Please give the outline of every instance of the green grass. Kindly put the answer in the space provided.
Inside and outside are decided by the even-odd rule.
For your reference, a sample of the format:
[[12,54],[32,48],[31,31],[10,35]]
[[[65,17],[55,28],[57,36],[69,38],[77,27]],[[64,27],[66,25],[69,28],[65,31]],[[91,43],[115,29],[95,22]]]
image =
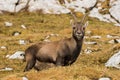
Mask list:
[[[34,43],[41,42],[42,42],[44,38],[48,35],[53,33],[55,34],[59,34],[59,36],[57,37],[51,37],[49,40],[54,41],[62,39],[66,37],[71,37],[71,29],[70,20],[73,17],[69,14],[55,15],[49,14],[43,15],[45,14],[31,13],[20,13],[13,15],[6,13],[8,14],[2,15],[0,15],[0,46],[5,46],[9,49],[7,50],[0,49],[0,68],[9,67],[11,67],[15,70],[11,71],[0,71],[0,79],[5,80],[21,80],[23,76],[27,76],[29,80],[98,80],[98,78],[103,77],[105,76],[110,77],[114,80],[119,80],[120,72],[120,70],[113,68],[106,68],[104,65],[107,60],[117,51],[120,50],[120,44],[108,44],[107,42],[112,39],[108,39],[107,40],[106,35],[110,34],[111,35],[120,35],[120,28],[113,25],[114,24],[101,22],[99,20],[92,18],[87,18],[89,22],[89,26],[87,27],[86,31],[91,31],[91,34],[86,34],[86,36],[87,36],[99,35],[103,37],[100,39],[93,39],[89,38],[84,40],[87,41],[95,41],[99,44],[95,45],[85,45],[84,43],[83,48],[81,54],[73,65],[65,67],[55,67],[47,69],[37,72],[34,69],[28,72],[24,73],[23,71],[26,63],[23,63],[22,60],[10,60],[4,57],[8,54],[12,54],[17,51],[20,50],[24,51],[27,47]],[[20,45],[19,42],[20,39],[29,40],[33,43],[28,43],[25,45]],[[85,54],[84,51],[87,47],[91,47],[92,50],[96,51],[91,54]],[[5,27],[4,22],[8,21],[13,23],[13,26],[9,27]],[[18,31],[22,33],[18,36],[12,36],[13,31]],[[28,29],[23,29],[20,27],[23,23],[27,28]],[[78,16],[79,21],[81,17],[82,16]]]

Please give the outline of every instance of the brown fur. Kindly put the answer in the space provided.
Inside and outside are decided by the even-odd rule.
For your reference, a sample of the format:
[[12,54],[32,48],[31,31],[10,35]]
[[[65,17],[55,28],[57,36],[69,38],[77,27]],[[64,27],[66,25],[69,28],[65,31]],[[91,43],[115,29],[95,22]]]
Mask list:
[[71,64],[75,62],[80,53],[82,47],[83,39],[85,31],[85,26],[87,26],[82,24],[84,23],[82,23],[84,19],[83,18],[81,22],[78,22],[76,21],[72,24],[73,28],[72,37],[70,38],[65,39],[58,41],[52,42],[42,43],[38,43],[33,45],[26,49],[25,54],[25,59],[27,63],[27,64],[24,71],[28,71],[34,67],[36,68],[34,69],[40,70],[38,69],[37,69],[35,65],[37,64],[36,60],[37,61],[48,63],[52,63],[56,65],[57,66],[66,66]]

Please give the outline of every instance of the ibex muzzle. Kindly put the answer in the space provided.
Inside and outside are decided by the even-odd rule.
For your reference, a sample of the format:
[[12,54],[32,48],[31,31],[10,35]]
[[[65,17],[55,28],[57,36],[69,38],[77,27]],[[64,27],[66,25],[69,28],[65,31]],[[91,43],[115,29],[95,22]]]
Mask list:
[[57,66],[65,66],[70,65],[75,62],[80,53],[82,46],[83,40],[85,33],[85,28],[87,25],[87,23],[84,24],[84,22],[83,24],[86,14],[80,22],[78,22],[75,16],[75,15],[72,14],[74,18],[74,22],[70,23],[72,24],[73,31],[72,32],[72,37],[70,38],[65,39],[58,41],[52,42],[42,43],[38,43],[33,45],[26,49],[25,54],[25,60],[27,63],[26,67],[25,67],[24,71],[28,71],[34,67],[35,67],[36,61],[38,61],[48,63],[52,63],[56,65]]

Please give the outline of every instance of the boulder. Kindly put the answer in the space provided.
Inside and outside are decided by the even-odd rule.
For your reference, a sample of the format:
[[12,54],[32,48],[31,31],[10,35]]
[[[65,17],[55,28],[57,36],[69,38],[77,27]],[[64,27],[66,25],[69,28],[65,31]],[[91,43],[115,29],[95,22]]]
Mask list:
[[106,67],[114,67],[120,69],[120,64],[119,66],[120,62],[120,51],[119,51],[116,53],[110,58],[109,59],[105,64]]

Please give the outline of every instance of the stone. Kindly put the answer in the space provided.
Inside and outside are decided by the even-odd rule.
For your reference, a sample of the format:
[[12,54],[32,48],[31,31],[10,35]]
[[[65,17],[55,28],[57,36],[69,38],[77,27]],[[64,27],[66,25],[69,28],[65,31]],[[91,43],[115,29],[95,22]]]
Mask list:
[[23,29],[27,29],[25,25],[21,25],[21,26]]
[[30,80],[26,77],[22,77],[22,80]]
[[13,36],[17,36],[21,34],[22,33],[18,31],[14,31],[12,34]]
[[10,22],[6,22],[4,23],[6,27],[10,27],[14,25]]
[[92,45],[96,45],[98,43],[96,42],[84,42],[84,44]]
[[5,46],[1,46],[0,48],[3,49],[7,49],[7,47]]
[[87,48],[87,49],[84,50],[85,53],[88,54],[92,53],[92,50]]
[[102,37],[100,36],[91,36],[91,38],[100,39]]
[[14,69],[12,68],[7,67],[0,69],[0,71],[12,71]]
[[119,66],[120,62],[120,51],[118,51],[118,52],[113,55],[113,56],[109,58],[107,62],[105,64],[106,67],[114,67],[120,69],[120,64]]
[[26,44],[26,41],[21,39],[19,40],[19,44],[24,45]]
[[8,56],[8,59],[24,59],[24,54],[26,53],[22,51],[18,51],[16,52],[12,55]]
[[112,80],[110,78],[106,77],[102,77],[102,78],[97,79],[99,80]]

